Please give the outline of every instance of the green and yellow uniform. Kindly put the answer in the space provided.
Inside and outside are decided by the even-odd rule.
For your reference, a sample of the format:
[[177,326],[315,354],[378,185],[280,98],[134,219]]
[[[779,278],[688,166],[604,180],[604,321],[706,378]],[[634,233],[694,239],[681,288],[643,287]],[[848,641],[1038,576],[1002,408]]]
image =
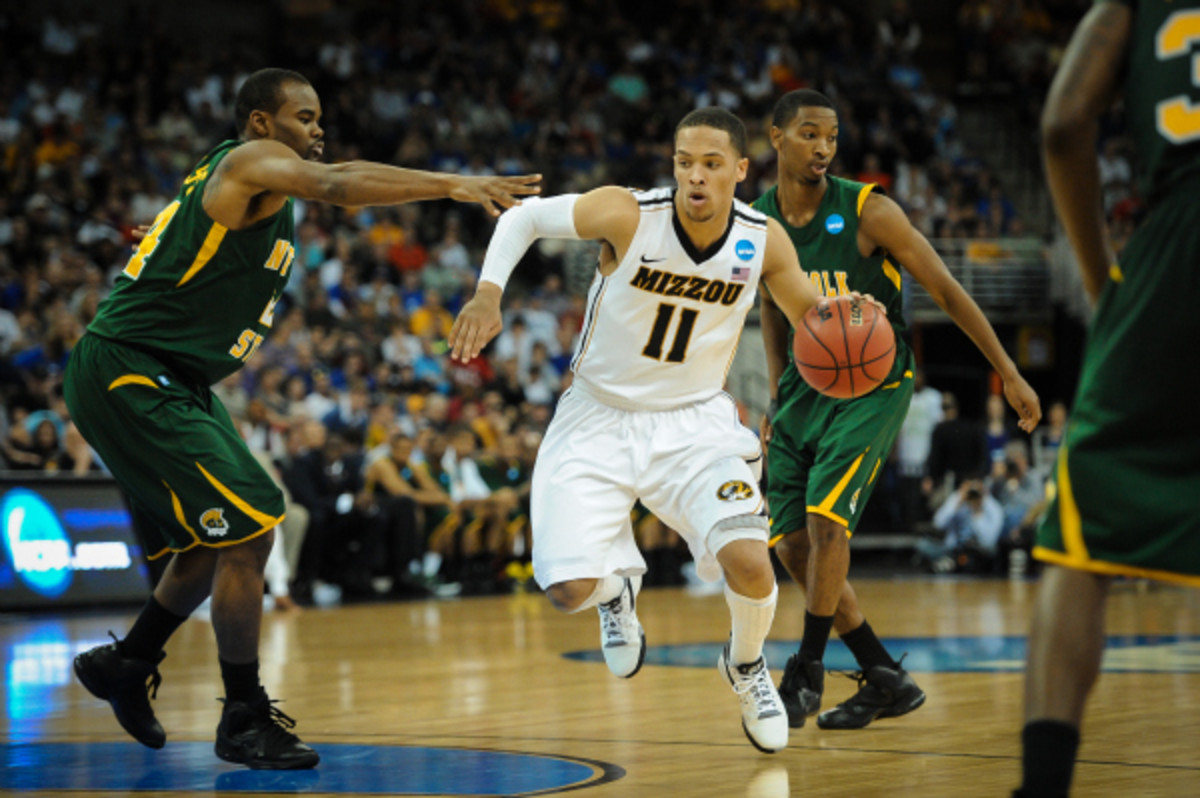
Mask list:
[[201,205],[204,188],[219,163],[239,142],[227,141],[208,154],[186,179],[176,199],[161,211],[72,354],[65,376],[65,397],[75,423],[128,494],[151,557],[200,545],[219,547],[239,542],[272,529],[284,516],[283,494],[249,451],[225,409],[208,387],[241,367],[266,337],[294,258],[294,226],[291,200],[276,214],[242,230],[230,230],[212,220]]
[[1193,192],[1200,189],[1200,92],[1194,78],[1200,51],[1200,2],[1132,2],[1134,21],[1124,73],[1126,119],[1144,169],[1140,177],[1149,208],[1145,220],[1128,241],[1099,299],[1087,342],[1079,387],[1051,485],[1052,501],[1037,538],[1034,556],[1044,561],[1098,573],[1148,577],[1200,585],[1200,514],[1196,513],[1200,482],[1200,416],[1194,407],[1200,391],[1200,359],[1194,346],[1200,332],[1194,305],[1200,297],[1200,206]]
[[[423,506],[422,519],[422,532],[427,543],[441,540],[450,535],[455,535],[468,518],[464,519],[465,514],[456,509],[440,505],[434,506]],[[422,470],[449,495],[451,486],[451,477],[442,467],[439,461],[429,458],[425,458],[419,462],[406,464],[400,474],[414,489],[423,489],[424,483],[416,477],[415,470]]]
[[[493,492],[506,488],[518,490],[529,483],[532,473],[521,460],[515,458],[510,460],[498,456],[486,455],[478,458],[476,462],[481,478]],[[519,500],[518,506],[509,513],[505,529],[510,540],[527,525],[530,513],[528,493]]]
[[880,387],[865,396],[844,400],[823,396],[807,384],[789,357],[778,387],[778,409],[772,421],[773,436],[768,453],[768,496],[773,538],[806,529],[808,513],[825,516],[854,531],[906,414],[913,392],[911,350],[905,340],[901,309],[901,274],[882,250],[865,257],[859,252],[857,238],[862,207],[876,187],[827,175],[827,189],[813,219],[800,229],[789,225],[780,210],[775,186],[752,204],[754,208],[780,221],[796,248],[802,268],[811,276],[819,294],[832,297],[854,291],[871,294],[885,306],[896,335],[897,352],[893,368]]
[[505,488],[519,488],[528,482],[530,478],[530,471],[520,459],[509,460],[493,455],[485,455],[476,459],[476,464],[481,477],[485,483],[493,492]]

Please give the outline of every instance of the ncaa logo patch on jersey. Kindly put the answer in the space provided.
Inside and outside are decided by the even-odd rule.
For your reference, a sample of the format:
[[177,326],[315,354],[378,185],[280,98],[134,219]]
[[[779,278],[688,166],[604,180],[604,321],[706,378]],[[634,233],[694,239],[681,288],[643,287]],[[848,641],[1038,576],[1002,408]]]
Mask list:
[[833,235],[840,234],[845,228],[845,218],[839,214],[834,213],[829,215],[825,221],[825,227],[828,232]]
[[730,502],[750,499],[754,497],[754,489],[746,482],[739,480],[731,480],[721,485],[717,491],[717,496],[720,500]]
[[753,243],[746,239],[741,239],[735,245],[735,253],[738,258],[744,261],[750,261],[755,255],[756,249]]
[[203,512],[200,518],[200,524],[207,533],[212,536],[221,537],[228,533],[229,529],[228,523],[224,517],[224,508],[216,507],[207,510]]

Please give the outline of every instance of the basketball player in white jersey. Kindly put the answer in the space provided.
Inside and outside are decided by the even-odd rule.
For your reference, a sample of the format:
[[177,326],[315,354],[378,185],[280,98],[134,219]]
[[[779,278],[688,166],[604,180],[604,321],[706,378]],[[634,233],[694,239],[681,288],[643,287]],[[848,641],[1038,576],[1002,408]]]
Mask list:
[[794,325],[818,299],[811,281],[801,272],[794,248],[781,226],[733,197],[747,170],[745,126],[723,108],[704,108],[689,113],[676,128],[674,166],[677,187],[641,192],[610,186],[583,194],[528,201],[504,213],[490,242],[475,296],[458,315],[449,338],[453,357],[468,362],[501,330],[501,289],[535,238],[600,239],[612,247],[616,257],[602,262],[590,290],[583,331],[572,363],[573,383],[560,400],[535,463],[531,501],[534,575],[558,610],[575,613],[593,606],[599,608],[604,658],[616,676],[632,677],[645,659],[645,636],[634,609],[645,564],[635,543],[629,514],[637,499],[686,539],[704,579],[725,578],[733,631],[717,665],[741,700],[744,731],[758,749],[772,753],[787,745],[787,717],[761,652],[775,613],[777,589],[767,547],[768,525],[756,476],[762,452],[757,437],[739,422],[735,403],[721,390],[760,277]]

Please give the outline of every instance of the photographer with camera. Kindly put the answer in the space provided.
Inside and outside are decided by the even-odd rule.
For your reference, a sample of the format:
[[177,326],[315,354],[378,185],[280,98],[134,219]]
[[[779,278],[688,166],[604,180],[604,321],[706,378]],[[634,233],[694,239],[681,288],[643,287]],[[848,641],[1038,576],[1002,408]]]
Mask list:
[[1031,468],[1027,445],[1023,440],[1011,440],[1004,446],[1004,457],[995,463],[988,482],[988,491],[1002,506],[1004,519],[1002,533],[998,544],[1000,565],[1007,562],[1009,575],[1013,578],[1022,578],[1028,571],[1035,528],[1046,506],[1045,479],[1041,472]]
[[951,493],[935,513],[933,520],[934,526],[945,533],[943,541],[923,540],[918,542],[918,552],[935,573],[967,572],[977,573],[990,571],[996,559],[997,547],[1004,527],[1004,511],[1002,505],[984,489],[983,480],[973,477],[964,480],[955,491]]

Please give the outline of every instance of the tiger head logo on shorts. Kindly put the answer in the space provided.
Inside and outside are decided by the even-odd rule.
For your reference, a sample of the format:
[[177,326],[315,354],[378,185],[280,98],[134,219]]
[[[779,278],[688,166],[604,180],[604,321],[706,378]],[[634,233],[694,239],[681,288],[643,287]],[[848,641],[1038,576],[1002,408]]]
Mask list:
[[200,518],[200,523],[210,536],[222,537],[229,531],[229,527],[228,523],[224,517],[224,509],[220,507],[214,507],[203,512]]
[[731,480],[721,485],[717,491],[717,497],[723,501],[736,501],[750,499],[754,497],[754,490],[750,485],[743,481],[739,480]]

